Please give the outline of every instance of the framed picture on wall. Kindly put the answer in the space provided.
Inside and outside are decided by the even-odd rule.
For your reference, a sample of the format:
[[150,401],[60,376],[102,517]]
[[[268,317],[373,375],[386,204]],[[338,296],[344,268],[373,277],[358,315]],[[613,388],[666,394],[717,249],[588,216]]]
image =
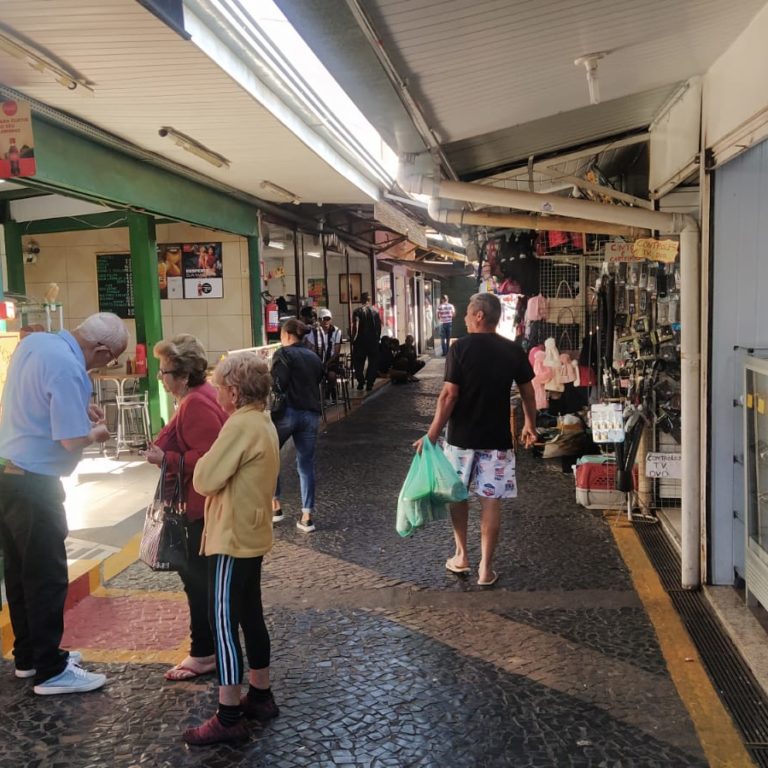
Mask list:
[[312,300],[313,306],[327,306],[326,282],[324,278],[308,278],[307,283],[308,283],[307,294]]
[[[359,303],[362,290],[362,273],[349,273],[349,286],[351,294],[351,299],[352,303]],[[339,289],[340,303],[349,303],[349,298],[347,292],[347,273],[341,273],[339,276]]]

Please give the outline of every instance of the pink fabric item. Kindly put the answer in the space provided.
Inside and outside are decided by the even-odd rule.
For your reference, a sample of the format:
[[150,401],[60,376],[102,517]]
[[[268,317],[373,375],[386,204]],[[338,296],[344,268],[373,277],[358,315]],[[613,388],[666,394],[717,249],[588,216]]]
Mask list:
[[546,409],[548,404],[547,396],[545,387],[546,383],[553,378],[554,372],[552,368],[544,364],[545,352],[542,348],[536,350],[534,354],[532,366],[535,374],[532,382],[534,389],[537,410],[542,410]]

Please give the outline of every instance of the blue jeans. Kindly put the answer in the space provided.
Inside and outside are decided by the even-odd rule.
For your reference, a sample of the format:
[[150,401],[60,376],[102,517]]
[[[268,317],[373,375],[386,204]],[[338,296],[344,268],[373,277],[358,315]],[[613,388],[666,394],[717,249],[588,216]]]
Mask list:
[[[303,410],[297,410],[287,406],[282,414],[275,422],[281,448],[289,438],[293,438],[296,454],[296,461],[300,484],[302,504],[302,510],[314,510],[315,500],[315,470],[314,466],[316,445],[320,414],[313,411]],[[280,499],[280,481],[279,476],[275,493],[275,498]]]
[[446,356],[448,351],[452,330],[452,323],[440,323],[440,335],[442,351],[442,355]]

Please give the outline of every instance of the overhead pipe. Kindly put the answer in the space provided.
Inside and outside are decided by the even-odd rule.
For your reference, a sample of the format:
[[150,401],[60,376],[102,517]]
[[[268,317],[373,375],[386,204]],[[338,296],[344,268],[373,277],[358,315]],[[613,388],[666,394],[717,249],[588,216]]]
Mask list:
[[650,229],[636,228],[602,222],[555,216],[546,216],[534,214],[504,214],[464,211],[441,208],[436,205],[428,208],[430,216],[437,222],[461,226],[466,225],[553,231],[579,232],[636,238],[650,235]]
[[680,238],[681,273],[684,277],[681,287],[681,408],[682,434],[681,452],[682,474],[681,491],[682,547],[681,582],[684,589],[696,589],[701,586],[700,467],[700,352],[699,289],[701,276],[699,258],[700,227],[695,218],[686,214],[668,214],[660,212],[515,190],[509,190],[471,183],[440,180],[416,175],[403,175],[401,170],[400,184],[407,192],[431,195],[433,199],[428,211],[439,212],[439,198],[444,198],[540,213],[559,214],[592,221],[655,230],[667,234],[678,234]]
[[541,194],[495,187],[473,183],[431,179],[423,176],[407,176],[398,180],[405,190],[413,194],[426,194],[435,198],[448,199],[516,209],[546,214],[560,215],[646,229],[654,229],[666,233],[679,232],[684,228],[683,215],[662,213],[645,209],[608,205],[595,202],[563,197],[551,194]]

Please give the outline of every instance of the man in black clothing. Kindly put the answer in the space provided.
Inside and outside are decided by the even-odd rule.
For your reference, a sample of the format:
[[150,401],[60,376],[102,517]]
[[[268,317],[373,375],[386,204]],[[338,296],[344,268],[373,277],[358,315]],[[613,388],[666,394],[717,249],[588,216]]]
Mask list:
[[369,294],[364,291],[361,295],[362,305],[354,310],[352,318],[352,359],[358,390],[366,389],[371,392],[378,371],[379,344],[381,333],[381,321],[377,310],[371,306]]
[[[518,384],[525,420],[521,437],[526,448],[536,440],[536,406],[532,380],[534,375],[525,352],[519,344],[508,340],[496,333],[502,306],[494,294],[480,293],[471,297],[465,318],[468,334],[450,346],[446,361],[445,380],[427,436],[432,443],[436,443],[446,423],[449,427],[444,451],[469,491],[480,498],[481,514],[481,559],[478,570],[478,586],[492,586],[499,579],[492,566],[501,520],[501,498],[516,498],[515,457],[510,426],[510,394],[513,381]],[[456,549],[455,554],[446,561],[445,569],[458,574],[468,573],[470,569],[467,552],[468,501],[450,505]],[[421,441],[417,441],[416,448],[421,450]]]

